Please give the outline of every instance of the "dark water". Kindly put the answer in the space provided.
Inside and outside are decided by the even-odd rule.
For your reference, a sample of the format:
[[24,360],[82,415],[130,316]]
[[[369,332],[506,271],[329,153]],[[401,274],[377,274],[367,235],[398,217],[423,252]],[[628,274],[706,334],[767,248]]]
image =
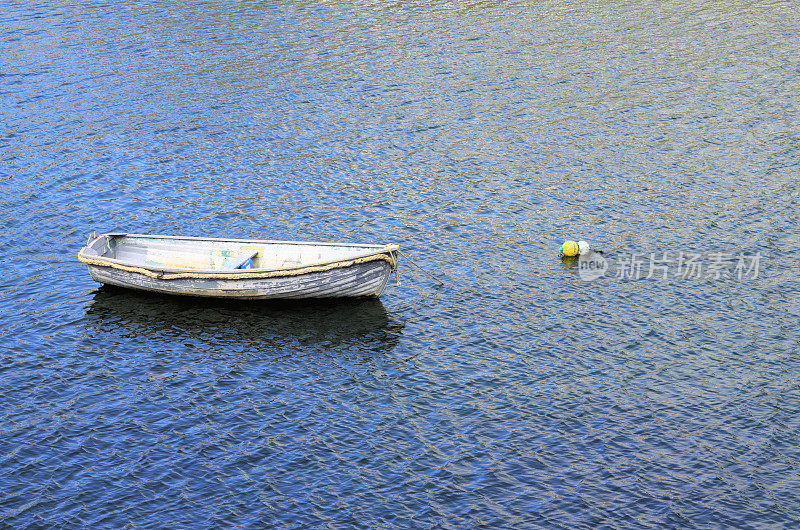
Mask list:
[[[792,527],[800,524],[800,302],[800,28],[796,2],[275,2],[123,3],[4,3],[0,13],[0,337],[0,525],[90,527],[258,526],[307,527]],[[402,261],[400,279],[379,300],[274,304],[221,303],[153,297],[95,285],[75,256],[90,229],[194,235],[397,243],[445,284],[440,286]],[[588,239],[618,265],[629,255],[699,253],[707,267],[714,252],[761,258],[758,274],[713,277],[617,278],[612,272],[590,283],[554,253],[565,237]]]

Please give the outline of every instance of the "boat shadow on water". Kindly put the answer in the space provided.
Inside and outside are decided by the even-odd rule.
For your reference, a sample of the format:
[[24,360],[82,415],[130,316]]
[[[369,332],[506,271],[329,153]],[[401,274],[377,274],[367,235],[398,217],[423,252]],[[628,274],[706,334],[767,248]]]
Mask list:
[[201,341],[212,347],[239,349],[247,345],[283,349],[282,347],[305,349],[317,347],[327,350],[344,348],[367,352],[387,352],[395,347],[405,324],[390,314],[378,298],[332,299],[288,301],[255,301],[225,300],[161,295],[108,286],[102,286],[96,290],[92,301],[86,312],[88,332],[94,340],[134,340],[140,336],[148,341],[181,342]]

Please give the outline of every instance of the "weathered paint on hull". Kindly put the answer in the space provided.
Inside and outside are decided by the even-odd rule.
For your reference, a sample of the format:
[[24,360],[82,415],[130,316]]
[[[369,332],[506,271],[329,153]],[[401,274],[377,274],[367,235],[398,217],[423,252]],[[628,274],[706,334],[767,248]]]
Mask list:
[[235,279],[207,279],[189,278],[168,280],[152,278],[142,274],[105,267],[92,265],[88,266],[91,277],[100,283],[167,294],[223,298],[246,299],[287,299],[379,296],[386,287],[391,271],[391,266],[385,261],[373,261],[341,268],[292,276],[269,278]]

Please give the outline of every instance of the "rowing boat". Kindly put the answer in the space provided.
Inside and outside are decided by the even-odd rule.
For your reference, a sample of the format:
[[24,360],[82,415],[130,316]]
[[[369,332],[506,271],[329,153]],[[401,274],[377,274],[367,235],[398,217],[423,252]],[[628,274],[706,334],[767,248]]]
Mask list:
[[384,291],[391,273],[396,270],[397,245],[384,245],[231,239],[116,233],[97,234],[93,233],[78,255],[79,260],[87,265],[91,277],[100,283],[167,294],[242,299],[363,297],[378,296]]

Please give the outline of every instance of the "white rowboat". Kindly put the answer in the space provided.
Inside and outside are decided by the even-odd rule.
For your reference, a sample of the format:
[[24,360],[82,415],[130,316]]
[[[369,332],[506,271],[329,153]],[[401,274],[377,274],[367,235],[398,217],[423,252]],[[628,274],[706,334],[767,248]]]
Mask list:
[[397,245],[379,245],[207,238],[119,233],[93,234],[78,256],[80,261],[87,264],[91,277],[101,283],[168,294],[211,297],[249,299],[359,297],[378,296],[384,291],[390,275],[396,268]]

